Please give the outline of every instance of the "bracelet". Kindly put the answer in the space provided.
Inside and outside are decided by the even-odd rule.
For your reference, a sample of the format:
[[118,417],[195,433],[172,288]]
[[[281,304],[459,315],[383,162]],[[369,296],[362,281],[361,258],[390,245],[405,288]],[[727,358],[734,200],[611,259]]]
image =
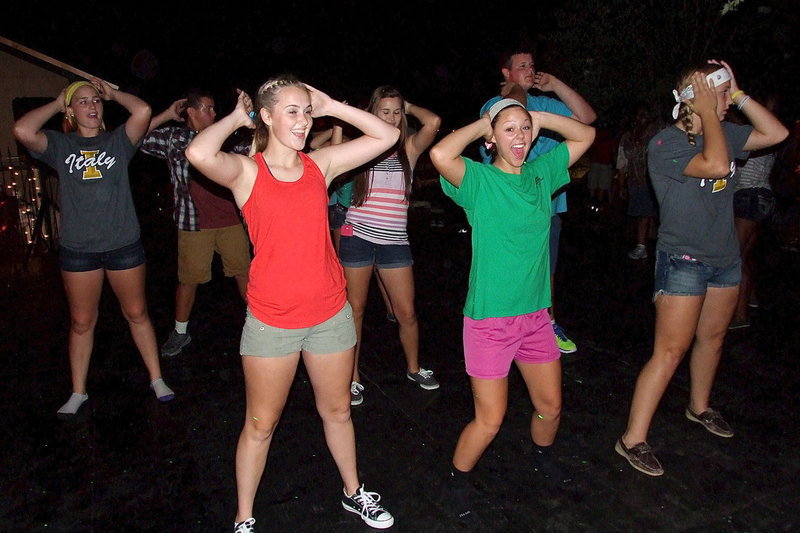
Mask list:
[[749,94],[748,96],[743,97],[742,100],[737,104],[737,108],[741,111],[744,105],[750,98]]
[[744,91],[740,90],[738,90],[732,94],[731,95],[731,99],[734,100],[735,100],[735,98],[741,94],[744,94]]

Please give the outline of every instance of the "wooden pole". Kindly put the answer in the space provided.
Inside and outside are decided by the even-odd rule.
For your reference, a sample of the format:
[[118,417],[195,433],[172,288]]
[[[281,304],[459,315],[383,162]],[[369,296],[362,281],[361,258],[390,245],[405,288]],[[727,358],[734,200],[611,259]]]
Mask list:
[[[77,75],[83,78],[88,79],[96,77],[84,71],[31,49],[20,44],[0,36],[0,43],[8,47],[19,51],[62,69]],[[114,89],[119,89],[119,86],[107,81],[105,82]]]

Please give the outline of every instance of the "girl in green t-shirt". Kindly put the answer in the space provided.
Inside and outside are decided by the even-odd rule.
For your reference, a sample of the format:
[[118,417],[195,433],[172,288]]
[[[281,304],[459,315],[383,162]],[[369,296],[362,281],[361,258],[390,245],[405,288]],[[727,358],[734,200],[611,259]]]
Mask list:
[[[551,194],[569,181],[567,168],[584,154],[594,140],[594,129],[574,119],[543,112],[527,111],[517,100],[505,99],[494,104],[482,118],[450,134],[431,149],[430,158],[442,177],[443,190],[466,210],[473,231],[473,257],[464,323],[465,360],[473,391],[475,418],[462,430],[453,457],[450,475],[445,486],[447,504],[458,518],[469,515],[469,474],[499,430],[507,408],[508,374],[512,360],[516,363],[525,381],[535,409],[531,423],[531,433],[541,470],[559,487],[571,486],[569,476],[564,475],[549,456],[559,424],[561,405],[561,369],[558,350],[547,311],[549,304],[549,276],[548,243]],[[533,140],[541,128],[554,131],[567,139],[555,149],[530,163],[524,162]],[[469,144],[484,137],[497,151],[491,166],[463,159],[461,154]],[[495,274],[498,267],[511,270],[521,286],[512,294],[497,289],[502,280]],[[529,238],[518,238],[524,232]]]

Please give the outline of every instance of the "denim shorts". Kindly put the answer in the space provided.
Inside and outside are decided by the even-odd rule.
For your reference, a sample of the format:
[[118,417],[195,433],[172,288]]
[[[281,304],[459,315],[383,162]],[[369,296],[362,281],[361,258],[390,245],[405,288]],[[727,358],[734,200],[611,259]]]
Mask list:
[[708,288],[725,288],[738,286],[741,280],[741,261],[739,260],[724,268],[715,267],[686,255],[676,254],[670,254],[661,250],[657,250],[655,273],[655,283],[653,301],[660,294],[682,296],[701,296],[706,294]]
[[344,307],[332,317],[318,325],[305,328],[290,329],[274,327],[266,324],[254,317],[248,308],[240,343],[240,351],[242,355],[262,357],[281,357],[302,351],[315,354],[339,353],[354,347],[356,343],[356,336],[352,308],[346,301]]
[[61,270],[69,272],[86,272],[100,269],[111,270],[128,270],[139,266],[147,262],[142,242],[138,240],[131,244],[108,252],[87,252],[71,250],[62,246],[59,252],[59,265]]
[[355,268],[371,266],[375,266],[379,269],[401,268],[413,265],[413,261],[409,244],[395,245],[378,244],[353,236],[342,236],[340,242],[340,260],[343,267]]

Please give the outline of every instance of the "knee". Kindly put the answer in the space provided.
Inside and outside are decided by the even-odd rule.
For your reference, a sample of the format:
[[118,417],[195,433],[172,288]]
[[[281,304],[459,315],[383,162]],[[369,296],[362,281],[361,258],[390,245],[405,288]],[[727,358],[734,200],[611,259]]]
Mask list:
[[326,423],[341,424],[348,423],[351,419],[350,403],[349,394],[348,397],[341,401],[335,404],[325,403],[327,404],[317,404],[317,410],[322,420]]
[[149,321],[149,317],[146,306],[143,302],[142,304],[134,306],[128,306],[122,309],[122,312],[127,321],[132,324],[140,325]]
[[546,399],[537,402],[536,409],[534,416],[534,421],[536,420],[551,421],[560,419],[562,407],[561,398],[553,398],[551,399]]
[[248,418],[245,423],[242,432],[243,436],[253,441],[262,442],[268,441],[273,435],[278,422],[278,418],[264,418],[248,415]]
[[89,315],[77,316],[73,315],[71,318],[71,331],[73,334],[82,335],[89,333],[93,330],[97,321],[97,313]]
[[503,417],[479,417],[475,419],[475,426],[486,438],[493,439],[498,434],[502,424]]
[[399,324],[405,327],[413,326],[417,324],[417,317],[415,311],[413,307],[408,309],[398,308],[393,309],[394,314]]

